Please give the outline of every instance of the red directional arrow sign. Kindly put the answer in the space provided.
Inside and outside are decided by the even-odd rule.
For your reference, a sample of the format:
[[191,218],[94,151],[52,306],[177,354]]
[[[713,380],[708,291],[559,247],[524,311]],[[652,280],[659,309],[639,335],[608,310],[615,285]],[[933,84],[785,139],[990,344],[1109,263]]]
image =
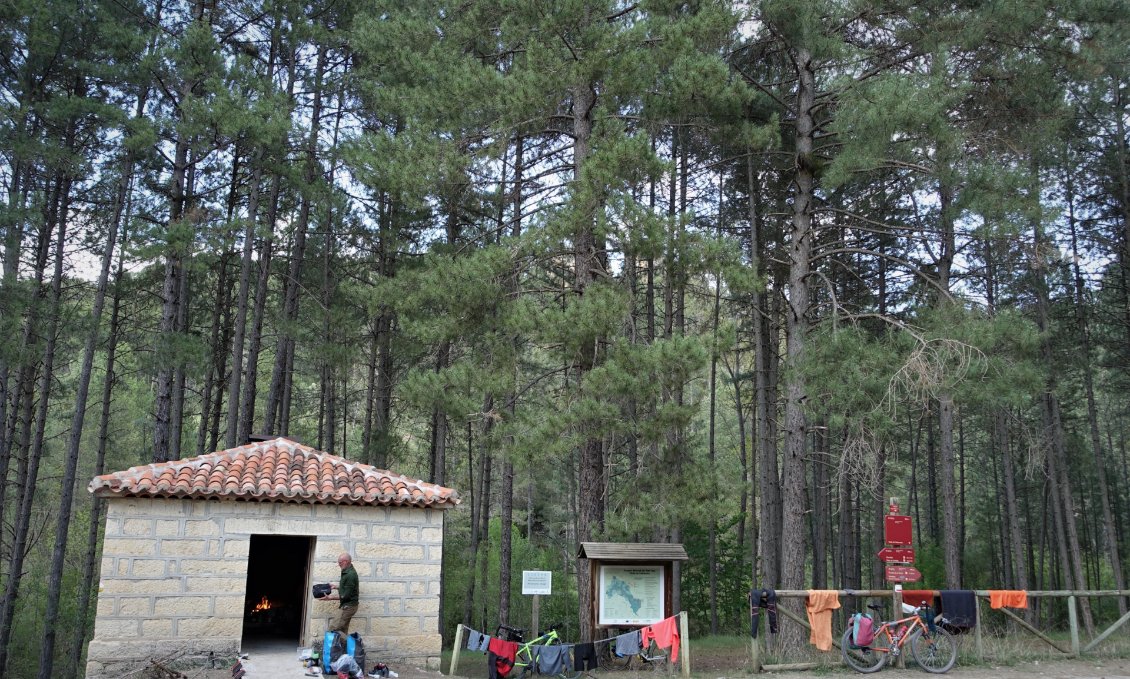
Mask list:
[[885,547],[878,552],[878,558],[885,563],[913,563],[915,559],[915,552],[913,548],[905,547]]
[[886,574],[886,579],[891,582],[912,582],[919,581],[922,577],[920,572],[912,566],[889,565],[885,566]]

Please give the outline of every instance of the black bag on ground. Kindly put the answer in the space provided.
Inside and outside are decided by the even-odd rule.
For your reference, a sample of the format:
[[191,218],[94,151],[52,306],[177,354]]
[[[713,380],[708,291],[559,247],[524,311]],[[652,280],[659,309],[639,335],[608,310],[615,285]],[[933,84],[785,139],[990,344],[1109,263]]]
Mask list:
[[357,632],[354,632],[349,635],[347,642],[347,652],[351,654],[356,662],[362,669],[363,673],[366,666],[366,653],[363,640]]
[[340,632],[336,631],[326,631],[323,641],[323,647],[321,656],[322,670],[324,674],[332,674],[333,672],[331,665],[343,654],[347,652],[347,637]]

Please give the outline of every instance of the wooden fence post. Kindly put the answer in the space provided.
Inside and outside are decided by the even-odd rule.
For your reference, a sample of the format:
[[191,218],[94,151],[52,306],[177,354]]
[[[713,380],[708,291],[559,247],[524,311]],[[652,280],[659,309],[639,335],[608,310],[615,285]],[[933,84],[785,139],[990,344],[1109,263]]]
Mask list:
[[1073,657],[1079,657],[1080,653],[1080,645],[1076,604],[1076,596],[1072,594],[1067,597],[1068,612],[1069,620],[1071,644],[1071,653]]
[[680,653],[681,675],[684,677],[690,677],[690,644],[688,616],[684,610],[679,613],[679,633],[681,641],[680,648]]
[[974,625],[976,652],[979,663],[984,661],[984,652],[982,632],[981,605],[980,597],[974,594],[975,609]]
[[[903,601],[901,586],[897,586],[893,593],[893,604],[894,616],[892,620],[898,619],[903,617],[902,607]],[[901,652],[896,658],[895,668],[901,669],[905,669],[905,656]]]
[[457,673],[460,651],[463,644],[464,627],[462,624],[458,624],[454,641],[454,645],[452,655],[449,671],[449,675],[456,675]]

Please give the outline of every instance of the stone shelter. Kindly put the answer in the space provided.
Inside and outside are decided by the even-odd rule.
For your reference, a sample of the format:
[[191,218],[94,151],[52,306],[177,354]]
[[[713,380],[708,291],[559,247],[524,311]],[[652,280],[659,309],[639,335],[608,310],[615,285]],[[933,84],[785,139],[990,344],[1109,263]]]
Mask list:
[[154,659],[176,659],[180,662],[233,658],[249,638],[291,639],[297,649],[319,641],[338,602],[313,600],[311,588],[314,583],[336,583],[341,575],[336,560],[343,551],[351,554],[360,579],[360,607],[349,628],[363,637],[370,657],[438,669],[441,647],[438,623],[444,512],[461,501],[456,491],[358,463],[280,437],[197,457],[139,466],[93,478],[88,490],[107,500],[96,623],[88,651],[87,678],[117,677]]

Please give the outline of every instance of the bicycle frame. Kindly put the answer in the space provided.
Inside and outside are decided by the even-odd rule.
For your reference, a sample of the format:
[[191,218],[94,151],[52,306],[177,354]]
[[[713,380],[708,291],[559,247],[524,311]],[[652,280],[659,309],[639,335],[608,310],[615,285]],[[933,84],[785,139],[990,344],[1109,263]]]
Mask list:
[[876,638],[881,634],[885,635],[890,643],[887,647],[877,646],[868,646],[872,651],[889,654],[897,657],[900,653],[902,647],[912,635],[917,627],[928,633],[927,627],[919,614],[915,614],[895,620],[881,623],[875,633]]
[[555,627],[551,629],[537,638],[521,643],[516,654],[514,666],[519,670],[535,662],[532,647],[539,645],[551,645],[559,642],[560,638]]

